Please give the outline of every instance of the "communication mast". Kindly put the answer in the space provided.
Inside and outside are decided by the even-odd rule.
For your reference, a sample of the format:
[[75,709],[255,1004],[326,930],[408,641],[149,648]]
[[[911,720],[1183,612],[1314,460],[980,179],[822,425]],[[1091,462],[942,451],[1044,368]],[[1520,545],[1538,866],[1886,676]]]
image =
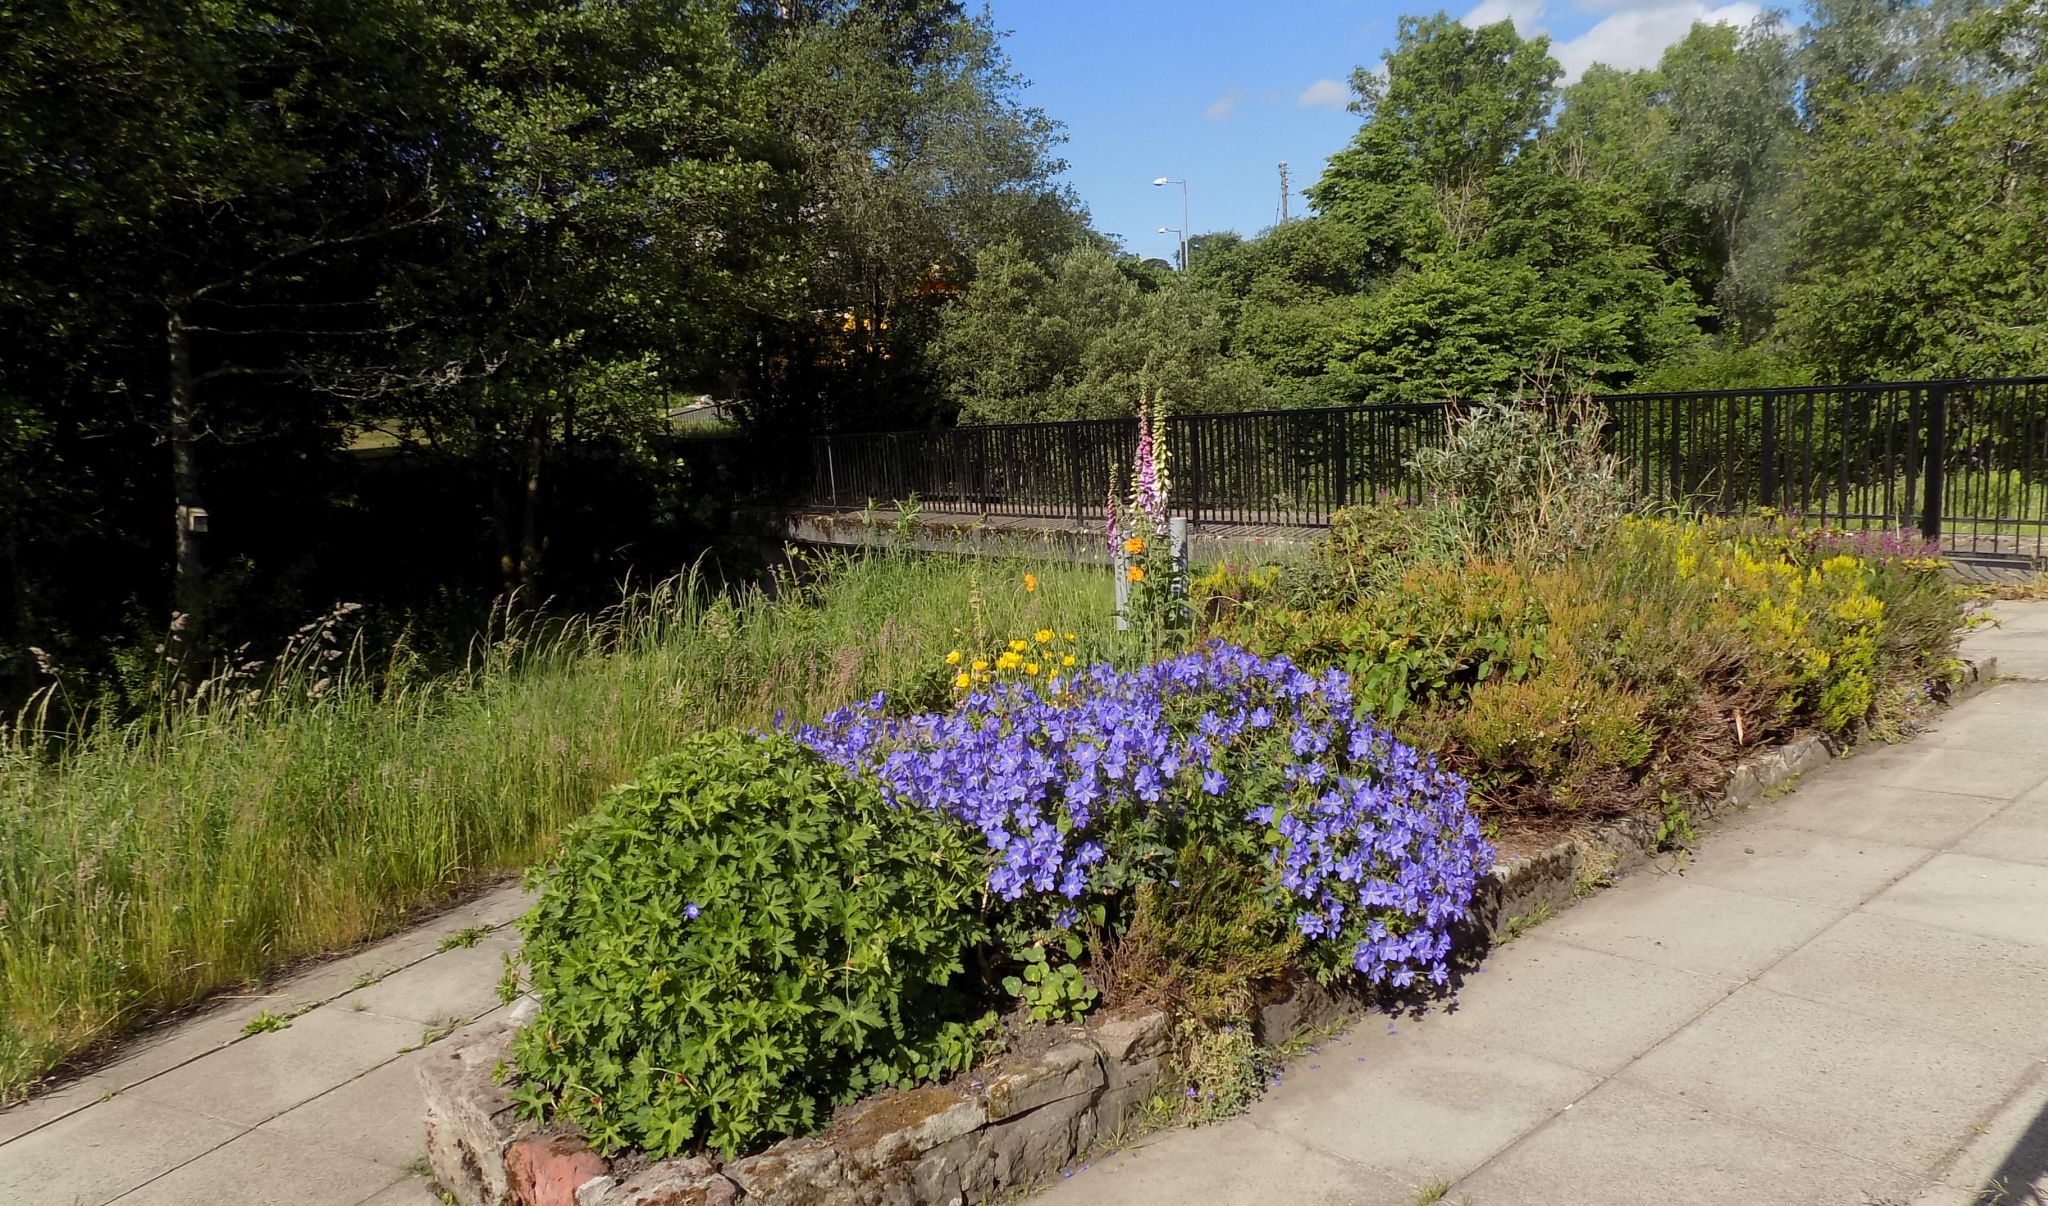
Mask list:
[[1280,195],[1279,202],[1279,224],[1283,225],[1290,220],[1290,202],[1289,169],[1288,164],[1284,161],[1279,164]]

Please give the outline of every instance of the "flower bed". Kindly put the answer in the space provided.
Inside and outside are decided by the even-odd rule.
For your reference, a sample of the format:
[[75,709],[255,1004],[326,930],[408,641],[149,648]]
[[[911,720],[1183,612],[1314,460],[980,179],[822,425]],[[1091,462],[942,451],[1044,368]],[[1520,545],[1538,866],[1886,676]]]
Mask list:
[[[988,1051],[1030,1042],[1033,1025],[1076,1022],[1100,1010],[1105,987],[1118,1005],[1168,1006],[1248,1025],[1263,998],[1284,992],[1297,971],[1389,987],[1446,982],[1452,934],[1493,858],[1465,804],[1465,783],[1355,709],[1347,676],[1214,644],[1134,671],[1074,665],[1058,676],[1030,672],[1053,655],[972,681],[949,709],[895,716],[881,695],[783,735],[707,735],[657,763],[569,833],[528,922],[527,960],[541,1011],[514,1043],[515,1097],[527,1118],[574,1126],[598,1152],[738,1154],[821,1125],[827,1111],[889,1085],[904,1089],[960,1075]],[[1026,648],[1053,648],[1053,633],[1039,631]]]

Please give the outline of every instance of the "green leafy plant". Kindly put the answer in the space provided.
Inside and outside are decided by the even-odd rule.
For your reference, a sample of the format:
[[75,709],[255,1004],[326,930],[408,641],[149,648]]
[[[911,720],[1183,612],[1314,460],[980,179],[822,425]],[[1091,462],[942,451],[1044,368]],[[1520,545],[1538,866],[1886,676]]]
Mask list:
[[491,932],[488,927],[474,926],[457,931],[446,936],[441,940],[437,948],[438,953],[460,948],[474,948],[486,936]]
[[922,809],[891,807],[871,784],[846,776],[787,739],[726,732],[697,736],[610,795],[598,812],[570,830],[560,854],[535,877],[541,897],[525,920],[527,964],[541,1011],[515,1042],[514,1058],[523,1079],[512,1090],[525,1116],[573,1122],[601,1152],[634,1146],[659,1157],[705,1144],[727,1153],[816,1126],[829,1108],[881,1086],[936,1078],[969,1067],[984,1049],[994,1021],[956,987],[966,952],[985,932],[977,911],[989,863],[964,829]]
[[276,1013],[266,1008],[253,1017],[241,1030],[244,1035],[254,1035],[282,1030],[290,1025],[290,1015]]
[[1066,1022],[1079,1020],[1096,1000],[1100,992],[1085,980],[1075,961],[1083,955],[1084,944],[1076,934],[1066,933],[1063,945],[1068,961],[1054,965],[1042,943],[1035,943],[1021,952],[1022,972],[1003,978],[1005,991],[1027,1004],[1033,1021]]
[[1683,800],[1667,790],[1661,794],[1660,802],[1661,808],[1654,833],[1653,847],[1657,850],[1688,849],[1695,843],[1698,835],[1689,811]]

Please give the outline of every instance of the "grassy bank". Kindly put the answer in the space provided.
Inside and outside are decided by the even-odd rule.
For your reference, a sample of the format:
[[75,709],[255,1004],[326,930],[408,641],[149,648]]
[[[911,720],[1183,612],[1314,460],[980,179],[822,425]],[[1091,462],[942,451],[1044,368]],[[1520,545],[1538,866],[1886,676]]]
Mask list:
[[296,959],[364,941],[481,876],[526,866],[606,789],[689,733],[721,725],[765,726],[779,712],[802,718],[877,690],[930,694],[947,650],[1049,626],[1080,630],[1096,651],[1107,651],[1110,583],[1103,570],[879,555],[820,564],[801,587],[715,598],[686,579],[626,601],[607,615],[563,626],[501,625],[461,675],[414,682],[385,654],[377,662],[318,627],[277,664],[244,667],[144,720],[72,736],[60,754],[29,724],[12,727],[0,752],[0,1101],[17,1095],[50,1069],[153,1016],[261,978]]

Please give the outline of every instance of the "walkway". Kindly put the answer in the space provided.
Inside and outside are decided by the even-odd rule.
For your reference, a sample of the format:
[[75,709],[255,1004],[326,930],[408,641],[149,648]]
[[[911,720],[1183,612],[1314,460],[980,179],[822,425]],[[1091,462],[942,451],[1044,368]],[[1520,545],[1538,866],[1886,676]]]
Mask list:
[[[286,981],[273,992],[232,1001],[129,1045],[119,1061],[0,1115],[0,1203],[74,1206],[441,1206],[431,1182],[424,1177],[424,1105],[416,1073],[418,1050],[502,1009],[495,992],[504,952],[516,950],[516,935],[502,929],[527,906],[518,888],[503,886],[412,930]],[[248,1035],[243,1028],[263,1011],[292,1017],[288,1027]]]
[[[1388,1025],[1372,1020],[1299,1061],[1248,1115],[1203,1130],[1170,1132],[1083,1169],[1037,1200],[1045,1206],[1165,1206],[1170,1203],[1401,1206],[1437,1200],[1474,1206],[1705,1203],[1921,1204],[2048,1203],[2048,682],[2019,682],[1965,700],[1913,743],[1863,751],[1710,833],[1675,872],[1636,874],[1499,949],[1463,987],[1454,1009]],[[1998,656],[2001,673],[2048,680],[2048,604],[2004,605],[2005,628],[1972,634],[1969,651]]]
[[[1498,950],[1450,1009],[1389,1027],[1370,1022],[1302,1059],[1248,1116],[1198,1131],[1172,1132],[1080,1171],[1037,1200],[1052,1206],[1270,1202],[1408,1206],[1443,1187],[1446,1201],[1472,1203],[1886,1203],[1961,1206],[1994,1180],[2012,1186],[2011,1204],[2048,1199],[2048,681],[2003,685],[1956,708],[1913,744],[1863,752],[1708,836],[1674,874],[1638,874]],[[420,928],[132,1044],[121,1061],[0,1116],[0,1201],[78,1206],[434,1206],[438,1198],[417,1171],[424,1144],[415,1050],[499,1009],[494,989],[522,894],[503,887]],[[2048,680],[2048,604],[2000,605],[2008,626],[1972,636],[1972,652],[1998,655],[2002,672]],[[284,1030],[243,1033],[261,1011],[296,1015]]]

